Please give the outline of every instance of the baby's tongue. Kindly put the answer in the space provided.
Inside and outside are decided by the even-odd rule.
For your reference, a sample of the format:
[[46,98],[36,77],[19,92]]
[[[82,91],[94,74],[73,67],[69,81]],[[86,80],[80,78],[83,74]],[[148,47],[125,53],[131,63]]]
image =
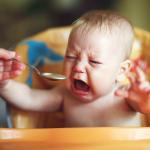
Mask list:
[[75,80],[74,83],[75,87],[77,90],[81,90],[85,92],[88,92],[89,90],[89,86],[84,82],[80,80]]

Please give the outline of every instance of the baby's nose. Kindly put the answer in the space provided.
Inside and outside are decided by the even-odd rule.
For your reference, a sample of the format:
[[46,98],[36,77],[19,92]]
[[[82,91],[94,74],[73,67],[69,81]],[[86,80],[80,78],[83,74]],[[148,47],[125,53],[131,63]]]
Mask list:
[[78,63],[74,65],[73,70],[75,72],[80,73],[84,73],[85,71],[85,67],[84,63],[80,62],[78,62]]

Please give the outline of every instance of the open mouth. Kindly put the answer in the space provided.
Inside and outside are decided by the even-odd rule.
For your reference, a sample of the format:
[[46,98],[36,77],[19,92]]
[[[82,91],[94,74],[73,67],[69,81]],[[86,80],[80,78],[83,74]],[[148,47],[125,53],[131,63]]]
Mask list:
[[90,89],[89,85],[86,83],[84,81],[75,79],[74,81],[74,85],[75,89],[79,91],[88,92]]

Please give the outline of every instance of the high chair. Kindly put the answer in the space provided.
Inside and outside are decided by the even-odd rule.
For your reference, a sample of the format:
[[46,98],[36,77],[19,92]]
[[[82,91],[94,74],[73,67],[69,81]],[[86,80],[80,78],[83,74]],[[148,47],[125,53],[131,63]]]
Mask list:
[[[65,53],[68,37],[71,29],[72,26],[51,28],[38,34],[28,38],[20,42],[16,47],[16,51],[22,58],[22,62],[28,63],[37,66],[41,71],[61,73],[62,72],[63,58]],[[63,127],[64,120],[63,119],[63,113],[60,112],[54,113],[29,112],[20,110],[14,107],[9,105],[9,115],[11,119],[12,124],[14,128],[30,128],[53,127]],[[140,59],[144,60],[149,66],[150,62],[150,33],[138,28],[135,28],[135,38],[131,55],[131,59],[136,62]],[[62,82],[58,81],[49,81],[42,79],[32,72],[27,68],[16,80],[25,83],[34,88],[50,88]],[[150,117],[148,114],[147,116],[143,116],[144,120],[144,126],[150,126]],[[150,78],[150,68],[146,75]]]
[[[122,149],[135,150],[149,150],[150,146],[150,127],[108,127],[74,128],[63,128],[63,116],[62,112],[54,113],[28,112],[17,109],[9,105],[9,117],[13,128],[0,128],[0,150],[17,150],[15,149],[28,150],[30,149],[35,150],[78,150],[111,150],[113,149],[118,150]],[[58,28],[52,28],[45,31],[29,38],[28,38],[21,42],[16,46],[16,50],[22,57],[23,62],[38,66],[41,71],[47,71],[61,73],[62,71],[62,64],[63,58],[66,48],[67,41],[71,27],[62,27]],[[138,62],[139,58],[145,62],[146,62],[146,66],[149,66],[150,56],[150,34],[147,32],[137,28],[135,28],[136,35],[131,56],[131,59],[136,63]],[[19,81],[26,83],[30,86],[36,88],[50,88],[57,85],[62,83],[58,82],[52,82],[41,79],[37,75],[33,73],[27,68],[22,75],[15,79]],[[150,126],[150,117],[143,114],[144,126]],[[150,71],[147,71],[147,76],[150,77],[149,75]],[[49,128],[51,127],[62,127],[60,128]],[[17,128],[27,128],[25,129],[15,129]]]

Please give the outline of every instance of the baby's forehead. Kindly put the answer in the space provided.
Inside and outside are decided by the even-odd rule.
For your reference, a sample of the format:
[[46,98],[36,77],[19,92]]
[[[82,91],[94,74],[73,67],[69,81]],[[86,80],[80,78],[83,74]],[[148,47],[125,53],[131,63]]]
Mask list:
[[79,28],[75,30],[71,33],[71,35],[69,39],[69,44],[74,45],[74,42],[81,43],[85,42],[87,46],[91,44],[92,46],[95,45],[95,47],[100,44],[106,47],[106,46],[111,45],[115,45],[115,43],[118,47],[121,44],[123,44],[122,39],[124,38],[120,37],[123,35],[118,31],[112,31],[104,29],[105,30],[101,30],[98,28],[90,28],[89,30],[86,28]]
[[70,38],[74,38],[77,37],[75,38],[87,37],[92,36],[90,37],[95,36],[99,36],[99,37],[103,36],[104,38],[108,37],[109,38],[118,38],[119,41],[120,37],[121,35],[122,37],[122,33],[121,30],[117,27],[113,28],[103,27],[99,28],[98,26],[80,26],[80,27],[73,29],[70,35]]
[[[95,54],[104,54],[108,52],[109,52],[110,55],[114,55],[115,53],[119,53],[121,52],[123,56],[125,52],[126,54],[126,51],[124,50],[126,46],[123,40],[122,32],[118,30],[114,29],[114,31],[106,29],[103,30],[98,28],[90,28],[90,30],[89,31],[87,27],[85,28],[81,27],[77,29],[75,29],[72,33],[72,34],[70,38],[69,46],[74,49],[77,50],[79,46],[79,50],[80,48],[83,50],[88,50],[91,56],[95,56]],[[81,46],[82,45],[84,46]]]

